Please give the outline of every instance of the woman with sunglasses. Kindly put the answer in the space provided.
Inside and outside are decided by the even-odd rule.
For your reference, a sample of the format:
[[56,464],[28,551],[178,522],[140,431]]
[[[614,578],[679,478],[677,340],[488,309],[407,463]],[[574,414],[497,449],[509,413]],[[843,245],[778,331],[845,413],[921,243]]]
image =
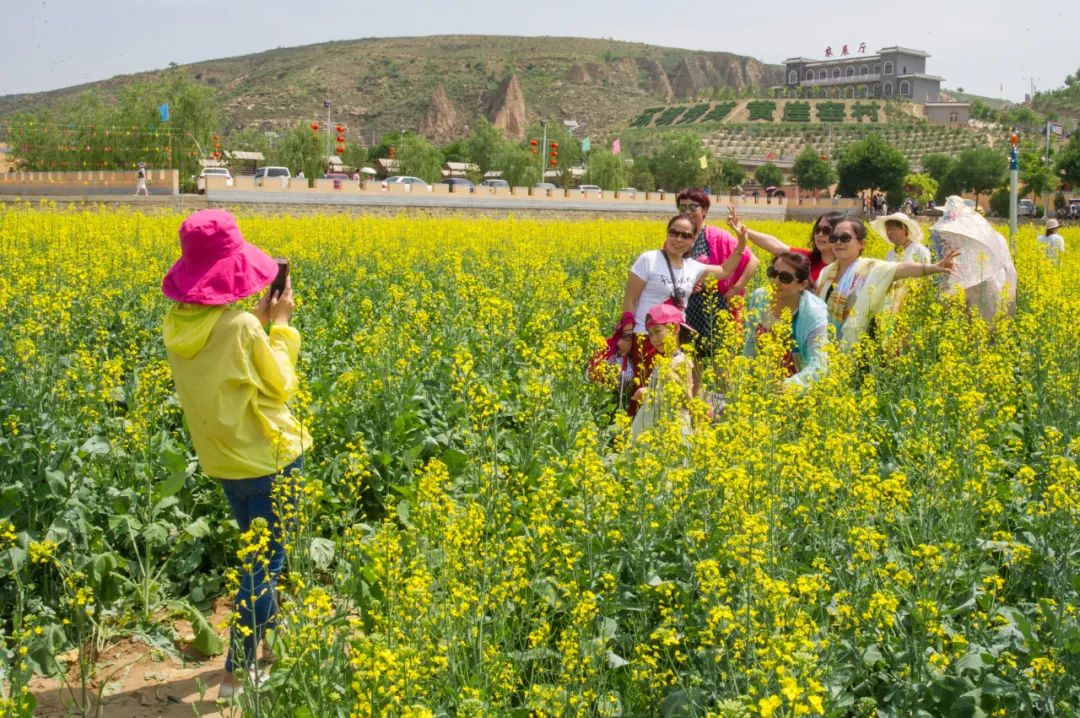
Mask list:
[[906,261],[894,262],[861,257],[865,246],[866,228],[861,220],[845,219],[835,224],[829,238],[836,260],[822,271],[818,279],[816,293],[827,304],[830,322],[835,328],[844,348],[852,346],[869,327],[874,316],[886,307],[890,286],[897,280],[914,277],[922,277],[952,272],[958,251],[949,251],[942,260],[935,264]]
[[[695,286],[693,294],[688,296],[685,311],[687,324],[697,332],[696,351],[698,357],[711,356],[718,339],[714,334],[718,312],[728,309],[730,298],[743,295],[747,284],[757,270],[759,262],[749,249],[744,247],[734,273],[726,279],[718,280],[714,287]],[[738,243],[735,237],[719,227],[704,225],[711,203],[709,196],[702,188],[683,188],[676,197],[676,205],[679,213],[691,216],[694,220],[696,236],[689,256],[704,264],[721,265],[734,253]],[[738,323],[739,316],[733,311],[732,318]]]
[[[810,264],[810,280],[815,284],[823,268],[835,260],[832,247],[828,242],[828,238],[836,224],[847,216],[843,212],[831,211],[818,217],[812,227],[810,248],[790,247],[774,236],[749,229],[748,240],[774,256],[778,256],[786,252],[793,252],[807,256]],[[730,227],[738,233],[743,225],[734,206],[729,206],[727,220]]]
[[651,353],[645,340],[647,334],[645,322],[648,311],[658,304],[669,303],[683,310],[691,292],[705,274],[711,274],[720,281],[732,276],[742,258],[742,253],[746,246],[746,232],[741,233],[734,250],[721,265],[705,264],[690,258],[690,253],[697,231],[694,216],[680,214],[669,220],[663,249],[646,251],[639,256],[631,268],[624,293],[622,321],[632,319],[636,336],[630,357],[641,381],[647,380],[651,366]]
[[810,261],[804,253],[784,252],[775,258],[766,273],[772,288],[771,292],[765,287],[758,288],[751,296],[747,306],[747,319],[744,355],[756,356],[758,339],[764,334],[770,332],[789,314],[791,325],[791,343],[781,362],[789,375],[784,384],[799,387],[806,386],[827,370],[827,359],[824,349],[828,342],[828,316],[826,304],[813,291],[810,276]]

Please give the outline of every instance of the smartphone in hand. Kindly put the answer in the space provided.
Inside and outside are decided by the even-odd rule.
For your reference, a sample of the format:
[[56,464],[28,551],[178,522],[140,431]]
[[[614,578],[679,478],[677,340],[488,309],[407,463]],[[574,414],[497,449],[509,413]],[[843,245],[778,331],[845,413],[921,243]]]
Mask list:
[[286,258],[274,258],[278,266],[278,272],[269,289],[269,293],[271,300],[275,299],[281,296],[285,290],[290,268],[290,261]]

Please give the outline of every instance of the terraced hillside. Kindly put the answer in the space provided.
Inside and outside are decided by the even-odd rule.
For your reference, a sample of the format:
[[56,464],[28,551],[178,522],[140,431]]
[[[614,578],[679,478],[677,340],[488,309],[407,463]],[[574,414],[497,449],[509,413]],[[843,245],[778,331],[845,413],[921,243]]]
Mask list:
[[924,155],[935,153],[953,155],[969,148],[994,145],[1005,139],[982,131],[926,125],[862,125],[810,126],[733,124],[715,128],[702,138],[706,147],[714,156],[747,160],[770,160],[780,164],[791,162],[808,145],[824,155],[833,155],[848,144],[862,139],[872,132],[880,134],[888,143],[901,150],[913,166],[918,165]]

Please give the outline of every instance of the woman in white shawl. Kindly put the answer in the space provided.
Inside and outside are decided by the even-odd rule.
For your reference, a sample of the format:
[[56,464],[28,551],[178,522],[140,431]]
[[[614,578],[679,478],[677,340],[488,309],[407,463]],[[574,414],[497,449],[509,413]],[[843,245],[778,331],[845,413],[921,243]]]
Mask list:
[[861,220],[847,219],[836,223],[829,238],[836,260],[825,268],[819,276],[816,293],[827,305],[830,323],[836,330],[843,349],[851,348],[869,327],[874,316],[886,308],[890,286],[898,279],[950,273],[959,252],[953,250],[947,253],[941,261],[935,264],[924,264],[916,262],[890,262],[862,257],[866,238],[866,228]]

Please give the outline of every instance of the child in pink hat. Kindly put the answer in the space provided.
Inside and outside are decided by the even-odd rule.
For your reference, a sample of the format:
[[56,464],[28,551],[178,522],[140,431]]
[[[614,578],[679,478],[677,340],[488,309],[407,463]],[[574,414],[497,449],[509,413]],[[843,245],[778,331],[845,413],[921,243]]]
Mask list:
[[[632,424],[632,433],[634,440],[644,431],[654,426],[662,416],[676,417],[682,426],[683,435],[688,435],[691,429],[689,402],[693,397],[693,360],[682,350],[682,345],[692,341],[695,331],[687,325],[683,311],[671,304],[657,304],[647,311],[645,326],[651,344],[659,356],[653,367],[647,386],[639,388],[633,396],[639,407]],[[673,382],[684,388],[673,392],[666,388]]]
[[274,258],[245,241],[232,214],[213,209],[195,212],[182,223],[179,231],[182,254],[163,279],[162,292],[174,302],[164,320],[164,340],[168,361],[194,447],[203,471],[220,482],[241,531],[247,532],[256,518],[264,518],[272,536],[265,554],[247,558],[233,609],[241,616],[233,633],[219,696],[228,697],[241,689],[234,685],[233,671],[254,666],[255,648],[277,612],[275,586],[286,557],[281,542],[281,523],[271,500],[274,485],[290,474],[301,470],[303,453],[311,446],[310,437],[286,405],[299,389],[295,368],[301,337],[289,323],[294,306],[290,281],[278,297],[265,292],[251,312],[232,304],[270,287],[279,269]]

